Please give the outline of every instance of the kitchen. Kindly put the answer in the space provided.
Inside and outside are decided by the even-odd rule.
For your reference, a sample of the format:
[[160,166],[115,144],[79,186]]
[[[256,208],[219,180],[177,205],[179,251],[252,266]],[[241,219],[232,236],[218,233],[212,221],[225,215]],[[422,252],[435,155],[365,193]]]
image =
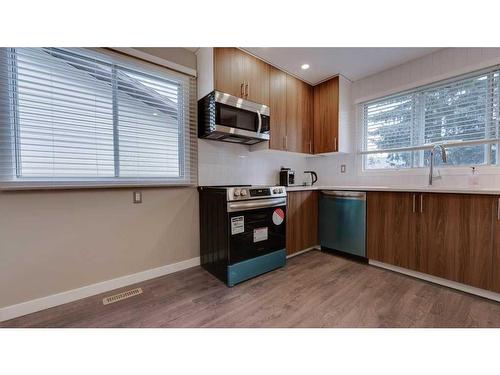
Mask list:
[[[212,335],[238,335],[238,345],[223,350],[248,352],[250,343],[240,343],[257,331],[256,340],[269,349],[272,334],[285,338],[291,328],[304,328],[305,340],[342,335],[350,340],[367,328],[499,328],[500,324],[500,179],[499,166],[500,48],[493,46],[378,46],[242,47],[262,44],[241,42],[162,44],[152,47],[23,47],[22,43],[0,48],[0,262],[0,332],[8,335],[34,328],[150,328],[187,339],[190,331],[166,329],[195,328],[196,336],[204,328],[215,328]],[[403,330],[409,334],[444,335],[443,331]],[[398,335],[398,331],[378,330],[376,335]],[[483,339],[479,330],[467,330]]]
[[[196,147],[189,141],[190,160],[198,159],[197,167],[191,169],[191,182],[197,180],[198,191],[173,188],[185,204],[177,210],[188,210],[186,216],[179,213],[166,220],[194,220],[177,229],[179,239],[190,237],[193,257],[188,259],[180,250],[172,266],[156,268],[102,284],[102,291],[84,285],[82,292],[68,291],[65,298],[45,297],[2,308],[5,326],[44,324],[44,309],[74,300],[82,294],[114,296],[113,288],[132,289],[130,280],[145,281],[199,264],[229,286],[258,282],[258,276],[272,277],[272,271],[308,258],[339,261],[343,258],[434,283],[436,292],[443,286],[464,292],[464,303],[485,303],[478,296],[488,299],[494,312],[499,300],[500,284],[498,230],[499,195],[496,186],[495,160],[455,166],[465,152],[495,148],[496,133],[491,133],[494,140],[477,137],[477,126],[471,134],[454,134],[435,142],[409,140],[404,129],[420,126],[418,122],[403,123],[404,128],[397,138],[381,131],[392,132],[393,111],[401,97],[428,95],[438,92],[447,100],[459,90],[472,86],[471,95],[481,95],[486,79],[496,85],[498,73],[492,61],[500,60],[500,49],[393,49],[394,59],[408,58],[408,53],[422,56],[361,80],[352,81],[340,74],[313,86],[253,55],[260,49],[202,47],[184,51],[196,57],[197,79],[198,121],[185,131],[197,131]],[[382,49],[266,49],[261,52],[276,56],[309,53],[311,66],[317,65],[315,55],[363,54],[372,56],[371,69],[377,58],[389,52]],[[92,190],[79,192],[53,181],[53,193],[36,190],[38,182],[24,182],[27,193],[19,194],[12,190],[13,180],[4,193],[6,199],[22,199],[42,193],[47,197],[87,195],[92,200]],[[137,210],[146,205],[144,214],[152,212],[155,195],[164,193],[156,187],[143,190],[135,186],[133,210],[125,215],[146,218]],[[451,123],[443,128],[469,130],[455,111],[456,106],[436,107]],[[423,68],[430,61],[450,64],[450,59],[460,66],[437,78]],[[464,315],[452,320],[444,314],[431,323],[437,326],[463,326],[469,324],[470,316]],[[151,58],[167,49],[119,49],[115,51]],[[61,309],[61,324],[88,324],[83,321],[75,321]],[[421,71],[414,81],[402,76],[404,72]],[[489,101],[481,98],[472,109],[487,108]],[[19,49],[20,57],[28,62],[32,52]],[[92,246],[100,247],[107,234],[103,232]],[[365,87],[376,87],[385,94],[382,98]],[[388,146],[375,143],[382,136],[388,137]],[[397,164],[408,160],[418,165],[401,167]],[[288,62],[305,73],[314,68],[302,69],[297,62]],[[396,319],[385,325],[406,326]],[[120,201],[131,191],[122,188]],[[426,326],[426,321],[415,320],[412,324]],[[52,283],[65,276],[53,274]],[[20,289],[9,291],[21,298]],[[360,119],[355,112],[359,110],[366,114]],[[473,320],[479,326],[491,323]],[[27,291],[32,287],[29,282],[23,284]],[[285,325],[277,318],[272,324]],[[53,202],[63,210],[65,204]],[[107,227],[118,234],[121,229]],[[12,282],[16,277],[4,273]],[[465,97],[466,104],[475,97]],[[350,324],[364,325],[361,320]],[[402,77],[398,83],[393,76]],[[68,223],[66,231],[73,232]],[[352,151],[361,147],[361,153]]]
[[[248,148],[248,154],[263,152],[262,149],[296,152],[310,155],[302,167],[303,171],[296,184],[291,170],[281,170],[279,184],[287,187],[287,228],[286,251],[288,256],[319,248],[335,249],[367,259],[371,264],[499,301],[499,271],[496,232],[499,203],[495,188],[479,184],[477,168],[473,167],[471,174],[454,178],[453,185],[444,185],[445,181],[454,177],[437,175],[433,167],[438,157],[446,162],[447,149],[463,145],[464,140],[441,141],[440,155],[433,144],[422,144],[419,150],[429,150],[429,166],[408,177],[417,180],[416,184],[389,183],[379,186],[372,184],[363,185],[323,184],[324,176],[340,176],[348,165],[342,163],[337,173],[320,172],[320,187],[312,185],[317,177],[306,176],[308,169],[319,171],[329,156],[313,158],[316,154],[348,153],[353,149],[351,140],[353,131],[350,121],[349,99],[352,84],[341,75],[313,87],[302,84],[303,99],[296,99],[296,79],[271,66],[262,68],[262,62],[244,51],[230,48],[205,48],[198,51],[199,61],[213,63],[215,88],[228,91],[239,86],[225,75],[217,78],[218,64],[228,68],[237,76],[238,59],[247,59],[261,69],[269,70],[269,92],[253,98],[271,104],[272,117],[263,119],[265,133],[270,133],[269,145],[244,134],[240,139]],[[212,122],[199,120],[200,135],[207,140],[213,137],[228,141],[224,132],[209,132],[205,130],[214,124],[224,124],[224,111],[229,99],[222,97],[214,99],[215,114]],[[412,69],[411,65],[424,65],[428,59],[447,59],[450,52],[441,50],[395,69]],[[248,98],[247,86],[254,87],[258,84],[244,79],[236,96]],[[211,90],[214,86],[203,82],[206,77],[200,76],[198,98],[203,96],[205,87]],[[401,151],[416,150],[420,147],[403,146],[393,142]],[[238,142],[237,132],[227,132],[232,143]],[[465,145],[487,144],[488,142],[472,140]],[[454,84],[440,80],[440,85],[446,89]],[[323,105],[323,101],[332,105],[331,111]],[[353,201],[354,206],[349,208],[346,201]],[[483,220],[479,226],[481,231],[475,227],[479,220]],[[455,50],[456,58],[463,52]],[[386,171],[387,178],[394,171]],[[351,164],[348,170],[357,168]],[[455,222],[448,219],[459,217]],[[200,227],[209,226],[208,221]],[[383,72],[388,76],[394,72]],[[243,124],[240,128],[251,128]],[[333,103],[325,98],[333,98]],[[277,103],[287,103],[279,107]]]

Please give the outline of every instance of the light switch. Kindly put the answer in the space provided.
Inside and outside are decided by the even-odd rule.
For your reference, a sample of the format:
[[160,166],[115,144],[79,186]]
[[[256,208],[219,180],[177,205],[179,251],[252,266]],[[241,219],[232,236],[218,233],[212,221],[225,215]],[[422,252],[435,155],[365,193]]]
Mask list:
[[341,173],[345,173],[346,171],[346,165],[344,164],[342,164],[340,170],[341,168]]
[[133,194],[133,203],[142,203],[142,192],[140,191],[134,191]]

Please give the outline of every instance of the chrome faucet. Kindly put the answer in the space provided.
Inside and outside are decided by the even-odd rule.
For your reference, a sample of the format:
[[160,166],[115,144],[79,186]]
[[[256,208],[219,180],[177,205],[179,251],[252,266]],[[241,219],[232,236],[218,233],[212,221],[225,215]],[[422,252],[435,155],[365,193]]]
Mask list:
[[437,179],[442,177],[441,176],[435,177],[433,176],[434,164],[434,156],[436,148],[441,150],[442,161],[447,164],[447,156],[445,147],[442,145],[434,145],[430,151],[430,155],[429,157],[430,161],[429,180],[429,186],[432,186],[433,180],[433,179]]

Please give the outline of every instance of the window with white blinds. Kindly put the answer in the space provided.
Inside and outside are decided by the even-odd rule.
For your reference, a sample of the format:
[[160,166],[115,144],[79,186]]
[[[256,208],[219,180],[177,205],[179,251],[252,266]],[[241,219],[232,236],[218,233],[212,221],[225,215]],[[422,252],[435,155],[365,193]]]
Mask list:
[[195,79],[173,71],[109,54],[85,49],[37,48],[1,48],[0,54],[0,180],[3,187],[36,186],[170,185],[187,185],[196,183],[196,108]]
[[[424,87],[411,91],[361,104],[363,132],[361,152],[363,156],[364,169],[390,169],[424,167],[428,164],[430,144],[447,144],[448,165],[496,165],[498,158],[500,78],[500,70],[495,68]],[[435,162],[440,163],[439,157]]]

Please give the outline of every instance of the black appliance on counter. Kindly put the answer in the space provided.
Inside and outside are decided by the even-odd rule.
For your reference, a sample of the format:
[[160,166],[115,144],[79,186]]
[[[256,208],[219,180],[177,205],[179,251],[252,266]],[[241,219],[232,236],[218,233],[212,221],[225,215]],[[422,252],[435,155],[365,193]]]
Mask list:
[[200,253],[202,267],[230,286],[285,265],[286,259],[286,189],[282,187],[273,187],[233,186],[231,187],[199,187],[200,201]]
[[293,186],[295,183],[295,172],[290,169],[291,168],[286,168],[282,167],[280,171],[279,177],[280,185],[283,186]]
[[270,110],[268,106],[256,103],[228,94],[217,91],[214,91],[198,101],[198,136],[201,138],[234,143],[241,143],[250,145],[269,140],[270,124]]

